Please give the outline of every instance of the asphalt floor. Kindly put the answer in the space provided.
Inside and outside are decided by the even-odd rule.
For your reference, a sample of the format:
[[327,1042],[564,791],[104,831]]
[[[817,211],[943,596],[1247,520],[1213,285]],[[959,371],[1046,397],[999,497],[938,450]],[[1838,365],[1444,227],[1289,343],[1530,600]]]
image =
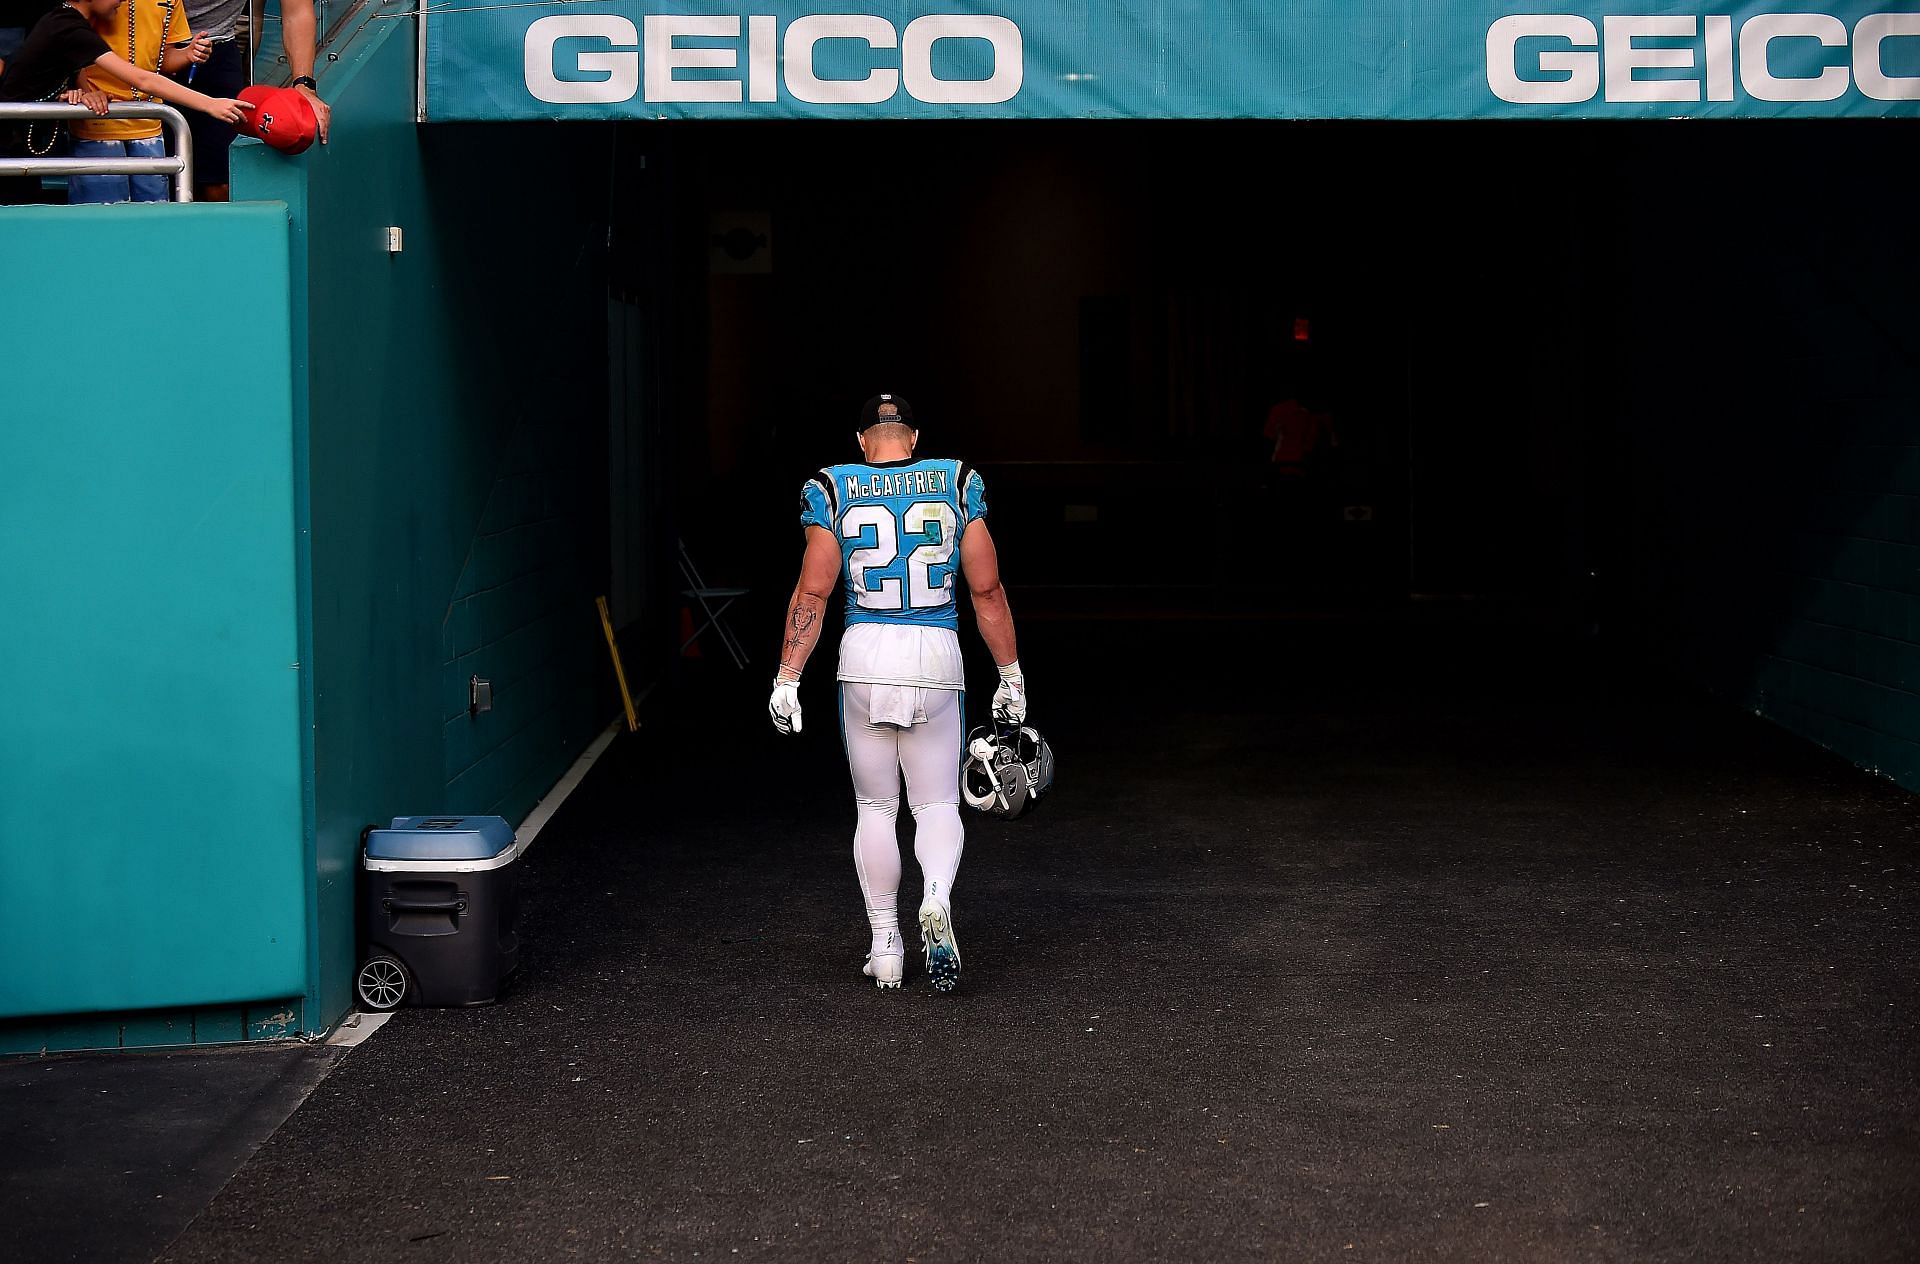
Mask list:
[[0,1059],[0,1258],[14,1264],[151,1260],[204,1208],[258,1145],[282,1123],[339,1057],[338,1048],[275,1045],[74,1054]]
[[1021,630],[1035,713],[1059,754],[1058,791],[1025,821],[972,816],[954,905],[967,971],[957,996],[933,995],[911,957],[906,991],[882,994],[858,974],[867,936],[849,856],[852,812],[826,670],[809,674],[805,735],[781,740],[764,722],[764,679],[711,664],[652,705],[642,734],[617,741],[522,861],[531,959],[511,993],[489,1009],[405,1011],[337,1067],[170,1248],[169,1261],[661,1259],[900,1260],[1899,1260],[1920,1257],[1920,1106],[1914,989],[1920,958],[1920,801],[1750,716],[1533,627],[1384,622],[1038,623]]

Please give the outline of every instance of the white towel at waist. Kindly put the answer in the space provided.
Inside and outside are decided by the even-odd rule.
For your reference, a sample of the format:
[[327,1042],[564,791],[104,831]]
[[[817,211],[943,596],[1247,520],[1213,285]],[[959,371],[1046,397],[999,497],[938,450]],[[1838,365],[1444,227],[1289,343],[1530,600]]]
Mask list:
[[905,728],[926,722],[925,689],[917,686],[885,684],[870,684],[868,709],[870,723],[894,725]]

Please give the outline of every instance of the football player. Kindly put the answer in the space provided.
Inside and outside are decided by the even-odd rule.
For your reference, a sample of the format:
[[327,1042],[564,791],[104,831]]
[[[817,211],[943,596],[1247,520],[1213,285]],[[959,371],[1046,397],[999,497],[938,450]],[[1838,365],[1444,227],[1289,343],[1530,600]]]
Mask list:
[[896,900],[903,869],[894,831],[903,774],[914,827],[914,851],[926,884],[918,912],[929,982],[942,993],[957,987],[961,964],[950,899],[963,845],[959,783],[964,736],[963,675],[954,587],[957,573],[967,582],[980,634],[1000,669],[992,706],[997,719],[1017,723],[1025,718],[1027,701],[1007,596],[1002,588],[981,475],[962,461],[916,457],[919,435],[907,400],[885,393],[864,404],[856,437],[864,460],[821,469],[802,486],[801,520],[806,540],[799,579],[789,605],[780,662],[768,710],[781,734],[803,730],[797,683],[819,637],[828,602],[836,588],[843,590],[846,628],[839,656],[840,718],[856,801],[855,866],[872,934],[864,971],[880,988],[900,987],[905,959]]

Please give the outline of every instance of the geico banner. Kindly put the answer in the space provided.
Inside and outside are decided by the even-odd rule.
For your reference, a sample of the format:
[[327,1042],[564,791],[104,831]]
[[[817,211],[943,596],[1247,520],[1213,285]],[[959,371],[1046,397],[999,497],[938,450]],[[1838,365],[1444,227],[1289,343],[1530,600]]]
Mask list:
[[1195,118],[1498,118],[1920,115],[1920,1],[1839,3],[1556,4],[1444,0],[1016,0],[848,1],[866,12],[821,12],[787,3],[639,3],[598,1],[474,3],[427,8],[427,109],[435,119],[1074,117]]

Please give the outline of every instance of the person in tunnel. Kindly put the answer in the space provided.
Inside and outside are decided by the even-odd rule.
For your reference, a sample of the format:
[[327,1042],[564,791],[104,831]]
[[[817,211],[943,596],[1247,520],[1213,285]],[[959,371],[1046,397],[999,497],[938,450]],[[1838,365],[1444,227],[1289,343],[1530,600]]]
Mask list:
[[954,587],[956,567],[969,587],[978,629],[1000,672],[992,709],[1002,723],[1024,721],[1028,704],[1010,610],[1000,577],[981,476],[963,461],[915,457],[919,436],[909,403],[896,395],[880,394],[863,405],[857,437],[863,460],[821,469],[803,485],[800,516],[806,540],[800,575],[788,608],[785,637],[768,711],[782,734],[802,732],[798,684],[835,587],[843,590],[846,626],[837,669],[842,730],[856,799],[855,866],[872,936],[864,971],[881,989],[901,987],[905,955],[896,902],[903,869],[894,831],[903,774],[914,827],[914,849],[925,883],[918,914],[929,982],[939,992],[957,988],[961,964],[950,899],[965,836],[959,812],[964,679]]

